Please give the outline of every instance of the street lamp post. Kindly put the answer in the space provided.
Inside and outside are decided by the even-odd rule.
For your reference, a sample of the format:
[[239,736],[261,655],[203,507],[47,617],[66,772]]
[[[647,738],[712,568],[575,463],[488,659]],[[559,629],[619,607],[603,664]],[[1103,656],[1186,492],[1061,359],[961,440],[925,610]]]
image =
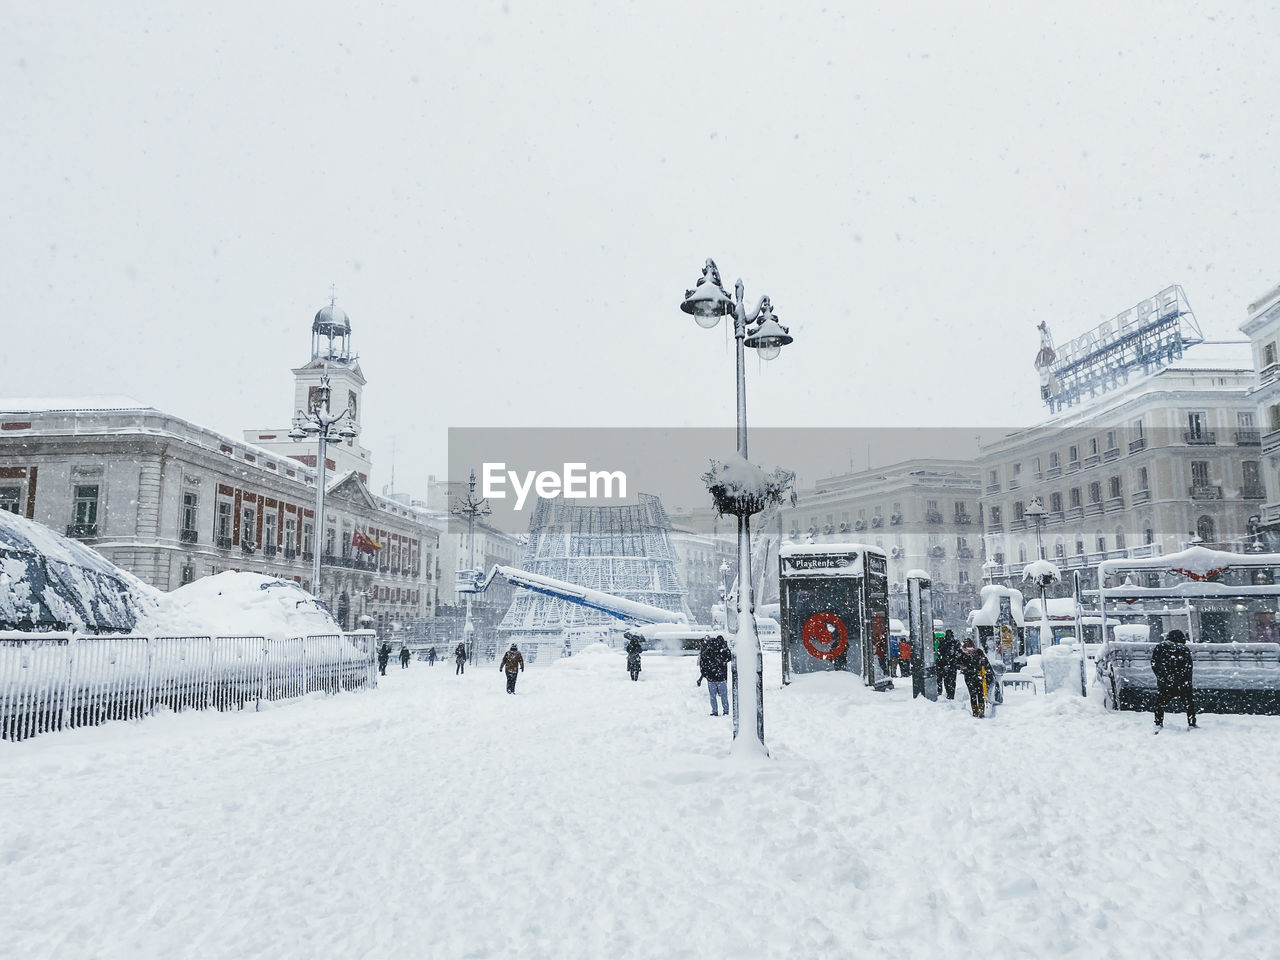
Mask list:
[[316,502],[314,528],[312,594],[320,598],[321,540],[324,522],[327,448],[328,443],[352,439],[358,434],[353,411],[348,407],[336,413],[330,413],[330,378],[325,374],[310,403],[310,410],[297,410],[289,437],[296,442],[314,438],[319,442],[316,469]]
[[[794,340],[774,316],[769,296],[762,297],[754,310],[748,310],[744,300],[744,285],[741,279],[736,282],[734,298],[730,298],[723,288],[718,270],[713,260],[707,259],[701,276],[692,290],[687,290],[681,305],[682,311],[693,316],[700,327],[710,330],[716,326],[722,316],[732,316],[734,325],[736,371],[737,453],[744,461],[748,454],[745,385],[745,347],[754,348],[763,360],[772,360],[778,356],[782,348]],[[756,732],[760,752],[767,756],[764,735],[763,702],[763,658],[754,617],[750,560],[750,532],[749,513],[739,513],[737,517],[738,541],[738,627],[735,636],[735,661],[748,664],[753,658],[756,666],[755,700]],[[735,708],[734,740],[738,740],[738,712]]]
[[[489,516],[492,511],[486,499],[475,499],[476,478],[473,469],[470,474],[467,498],[456,501],[450,511],[453,515],[466,518],[468,526],[468,581],[476,580],[475,573],[474,527],[476,518]],[[474,588],[466,593],[466,611],[464,627],[464,644],[473,667],[476,662],[476,657],[473,638],[474,628],[472,617],[472,597],[474,593]]]

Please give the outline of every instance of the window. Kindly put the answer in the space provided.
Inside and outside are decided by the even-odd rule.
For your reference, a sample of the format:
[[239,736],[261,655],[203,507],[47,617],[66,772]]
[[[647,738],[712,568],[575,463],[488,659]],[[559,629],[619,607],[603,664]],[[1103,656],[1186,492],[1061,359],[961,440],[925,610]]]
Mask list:
[[1111,476],[1108,482],[1108,495],[1109,499],[1117,499],[1122,497],[1122,488],[1120,476]]
[[1074,445],[1069,447],[1069,462],[1073,464],[1078,464],[1079,458],[1078,446]]
[[286,550],[293,550],[296,546],[296,518],[291,516],[286,516],[284,523],[284,541],[283,545]]
[[1020,476],[1022,470],[1022,466],[1021,462],[1015,462],[1012,466],[1012,475],[1016,477]]
[[1188,439],[1203,439],[1205,434],[1205,414],[1202,412],[1190,412],[1188,415]]
[[1085,551],[1085,547],[1083,537],[1077,534],[1075,541],[1075,551],[1076,555],[1084,555]]
[[1148,471],[1147,467],[1140,467],[1138,470],[1138,490],[1145,491],[1149,490]]
[[266,512],[264,515],[264,526],[263,535],[264,545],[269,551],[274,551],[277,545],[276,535],[278,527],[278,514],[274,512]]
[[1022,564],[1027,564],[1027,553],[1026,546],[1020,543],[1018,550],[1018,562]]
[[1049,465],[1050,469],[1057,469],[1060,465],[1060,460],[1059,455],[1056,451],[1049,453]]
[[75,485],[74,490],[74,499],[73,504],[74,522],[77,527],[86,530],[95,526],[97,522],[99,487],[96,483],[88,485]]
[[304,522],[302,529],[302,548],[305,553],[314,553],[314,525],[310,522]]
[[1056,558],[1061,559],[1065,558],[1066,554],[1066,548],[1064,543],[1060,541],[1055,543],[1054,551]]
[[1241,429],[1253,429],[1256,425],[1255,413],[1251,412],[1237,412],[1237,426]]
[[998,476],[998,471],[993,469],[989,471],[989,484],[994,485],[998,484],[999,481]]
[[1090,454],[1092,456],[1097,456],[1099,451],[1099,446],[1097,438],[1090,438],[1089,442]]
[[1021,521],[1025,519],[1025,506],[1023,501],[1016,501],[1013,506],[1014,520],[1017,521]]
[[1280,430],[1280,404],[1273,404],[1268,409],[1269,430],[1273,431]]
[[1142,439],[1144,436],[1144,427],[1142,419],[1137,419],[1132,423],[1133,434],[1135,439]]
[[990,519],[992,525],[997,526],[1001,524],[1001,508],[998,506],[992,506],[990,509]]
[[1275,365],[1277,361],[1277,345],[1274,341],[1266,344],[1263,348],[1263,367]]
[[1144,542],[1146,545],[1150,545],[1154,543],[1154,531],[1150,528],[1146,528],[1144,531]]
[[1088,488],[1089,492],[1089,502],[1092,504],[1101,502],[1101,484],[1098,480],[1090,483]]
[[1116,431],[1108,431],[1106,435],[1106,448],[1108,451],[1116,449]]
[[1098,532],[1096,535],[1096,547],[1098,553],[1106,553],[1106,543],[1105,536]]
[[233,503],[227,499],[218,499],[217,506],[216,535],[220,546],[229,546],[231,542],[233,526]]
[[1115,546],[1117,550],[1122,550],[1126,548],[1126,538],[1123,528],[1117,527],[1115,531]]
[[1191,461],[1191,467],[1192,485],[1201,487],[1209,485],[1209,465],[1208,461]]
[[967,509],[967,504],[963,501],[954,501],[954,515],[958,518],[964,518],[968,516]]
[[1212,517],[1206,515],[1198,517],[1196,529],[1196,533],[1200,540],[1206,543],[1210,543],[1216,540],[1216,530],[1215,523]]
[[0,488],[0,509],[15,514],[20,514],[20,507],[22,490],[20,486],[5,486]]
[[1073,508],[1081,506],[1081,493],[1080,488],[1072,488],[1069,492],[1069,505]]
[[242,508],[241,539],[242,545],[246,545],[253,546],[256,532],[256,507],[246,506]]
[[326,529],[324,554],[332,557],[335,553],[337,542],[337,536],[336,529],[331,526]]
[[198,504],[198,498],[195,492],[184,492],[182,496],[182,529],[184,533],[197,531]]
[[352,532],[350,527],[344,524],[342,530],[341,553],[342,557],[348,559],[352,557],[353,546],[352,541]]
[[927,500],[926,505],[926,509],[932,512],[936,512],[938,508],[938,500]]
[[1050,510],[1054,513],[1058,513],[1062,511],[1062,496],[1060,492],[1055,492],[1050,495]]

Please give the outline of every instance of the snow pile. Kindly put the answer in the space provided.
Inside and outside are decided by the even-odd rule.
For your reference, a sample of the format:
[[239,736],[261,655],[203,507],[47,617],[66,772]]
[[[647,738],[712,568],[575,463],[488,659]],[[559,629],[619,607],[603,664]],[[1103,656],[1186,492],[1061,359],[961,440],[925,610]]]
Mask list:
[[87,632],[108,631],[124,632],[134,629],[138,620],[154,610],[159,593],[82,543],[61,536],[41,524],[0,510],[0,623],[12,628],[65,627]]
[[1002,600],[1007,599],[1009,603],[1010,613],[1014,623],[1019,626],[1023,626],[1023,596],[1019,590],[998,585],[988,585],[981,588],[978,608],[969,614],[969,626],[994,626],[1000,621]]
[[1044,647],[1041,656],[1041,662],[1044,678],[1045,693],[1052,693],[1059,690],[1080,694],[1080,657],[1078,648],[1072,643],[1063,643]]
[[294,582],[252,573],[229,571],[200,579],[160,597],[157,609],[138,625],[137,632],[173,636],[208,635],[249,635],[275,639],[309,635],[333,635],[342,633],[342,628],[323,605]]
[[1114,640],[1122,642],[1147,642],[1151,641],[1150,632],[1150,626],[1146,624],[1117,624],[1112,628]]

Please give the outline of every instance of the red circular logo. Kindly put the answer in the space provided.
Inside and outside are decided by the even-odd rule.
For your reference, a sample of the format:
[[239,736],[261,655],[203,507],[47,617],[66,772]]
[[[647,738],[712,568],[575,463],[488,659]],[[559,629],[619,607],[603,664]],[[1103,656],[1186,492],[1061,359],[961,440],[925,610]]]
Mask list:
[[829,612],[819,612],[810,616],[803,625],[801,637],[803,646],[813,657],[824,660],[834,660],[846,651],[848,643],[848,634],[846,626],[838,616]]

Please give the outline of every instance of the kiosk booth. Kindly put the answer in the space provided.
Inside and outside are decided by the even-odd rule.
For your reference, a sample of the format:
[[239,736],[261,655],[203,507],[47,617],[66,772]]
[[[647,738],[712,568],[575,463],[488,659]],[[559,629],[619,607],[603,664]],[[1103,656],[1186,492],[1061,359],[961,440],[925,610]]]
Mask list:
[[841,670],[859,674],[866,685],[886,690],[892,686],[888,673],[889,632],[887,558],[882,548],[858,544],[785,545],[779,549],[780,604],[784,674]]

